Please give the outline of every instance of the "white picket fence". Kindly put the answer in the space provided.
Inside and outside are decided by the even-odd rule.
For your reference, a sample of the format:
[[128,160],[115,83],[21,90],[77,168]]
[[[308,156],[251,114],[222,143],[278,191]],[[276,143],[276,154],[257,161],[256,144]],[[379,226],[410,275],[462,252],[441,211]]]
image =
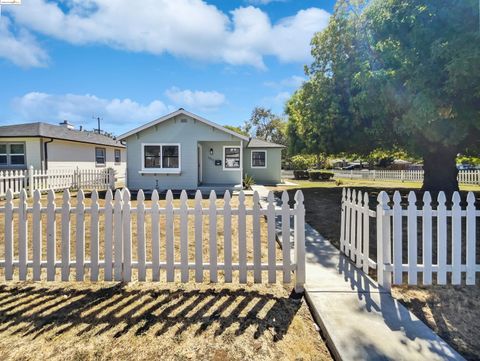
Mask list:
[[[167,191],[164,208],[160,206],[158,192],[154,190],[151,197],[151,203],[148,208],[143,191],[139,191],[135,208],[131,203],[129,190],[116,191],[114,197],[111,190],[107,191],[104,205],[100,206],[97,190],[92,192],[90,206],[86,207],[83,189],[78,192],[76,207],[71,206],[71,197],[68,190],[64,191],[60,207],[56,201],[54,192],[49,189],[47,206],[41,205],[41,194],[39,190],[34,191],[33,206],[28,205],[26,191],[22,190],[16,206],[11,189],[7,193],[5,206],[0,208],[0,216],[4,217],[5,231],[1,249],[5,249],[5,259],[0,261],[0,267],[4,268],[6,280],[12,280],[18,268],[18,280],[27,280],[29,267],[33,269],[33,281],[42,280],[42,269],[46,269],[46,280],[55,281],[57,268],[61,270],[61,281],[70,281],[70,271],[74,268],[75,280],[80,281],[85,280],[85,270],[90,269],[90,281],[99,281],[101,268],[104,281],[132,281],[132,269],[137,269],[139,281],[146,281],[146,270],[151,269],[151,281],[159,281],[161,269],[165,271],[167,283],[175,281],[175,271],[180,271],[181,282],[188,282],[193,269],[195,282],[203,282],[204,270],[209,271],[209,282],[217,282],[219,271],[223,272],[225,282],[232,282],[232,271],[239,271],[239,283],[247,283],[247,272],[253,271],[253,282],[262,282],[262,271],[268,271],[268,283],[276,283],[277,271],[282,271],[284,283],[291,283],[291,273],[295,270],[295,289],[301,292],[305,281],[305,235],[303,195],[300,191],[296,193],[294,209],[288,206],[288,193],[284,193],[282,207],[275,207],[273,192],[268,195],[268,208],[260,209],[258,192],[253,194],[253,206],[247,207],[243,190],[238,194],[238,207],[232,207],[230,192],[226,192],[223,198],[223,207],[217,207],[217,197],[215,191],[211,191],[207,208],[202,206],[202,195],[200,191],[196,192],[193,208],[189,206],[186,192],[182,190],[179,207],[174,207],[172,191]],[[232,219],[237,220],[238,232],[238,257],[232,258]],[[275,219],[278,215],[287,227],[282,227],[282,252],[277,250]],[[294,260],[291,259],[290,216],[294,218]],[[261,218],[266,216],[268,234],[261,234]],[[223,262],[218,262],[218,240],[223,249]],[[71,223],[75,219],[74,245],[71,244]],[[223,225],[224,236],[217,240],[219,225]],[[262,247],[267,249],[268,261],[262,260]],[[150,227],[151,239],[146,239],[146,227]],[[161,245],[165,245],[165,258],[161,259]],[[132,237],[133,218],[136,225],[135,237]],[[203,252],[208,249],[208,263],[203,258]],[[69,252],[73,245],[75,250],[74,260]],[[136,259],[133,258],[132,246],[136,246]],[[165,225],[162,240],[160,231],[161,224]],[[189,238],[189,229],[194,229],[194,236]],[[57,245],[61,250],[60,258],[56,255]],[[57,241],[57,227],[62,231]],[[204,230],[208,237],[208,243],[204,241]],[[204,227],[203,219],[208,220],[208,227]],[[28,258],[30,245],[33,258]],[[173,229],[178,226],[177,238]],[[47,232],[41,231],[45,223]],[[277,261],[277,252],[281,257],[281,261]],[[152,248],[147,254],[147,246]],[[86,245],[90,252],[86,254]],[[180,249],[176,256],[175,249]]]
[[8,190],[10,189],[14,195],[19,195],[22,190],[26,188],[28,196],[33,196],[33,192],[36,190],[44,191],[51,190],[57,191],[65,189],[92,189],[103,190],[114,187],[115,177],[113,169],[108,168],[94,169],[65,169],[39,170],[31,167],[27,170],[14,170],[0,171],[0,198],[5,197]]
[[[375,180],[397,180],[402,181],[422,182],[424,177],[424,170],[333,170],[334,176],[336,178],[358,179]],[[461,170],[458,174],[458,181],[462,184],[473,184],[480,185],[480,170]]]
[[[480,210],[475,209],[475,198],[472,192],[468,192],[466,208],[462,208],[459,192],[454,193],[451,200],[451,206],[447,206],[447,200],[444,193],[440,192],[436,201],[438,205],[432,208],[432,198],[429,192],[424,193],[421,207],[416,206],[417,200],[414,192],[409,193],[407,207],[402,206],[400,193],[395,191],[392,203],[386,192],[380,192],[377,199],[378,204],[375,211],[370,209],[368,203],[368,194],[344,189],[342,195],[341,233],[340,237],[341,251],[351,258],[357,267],[362,267],[366,273],[371,268],[377,269],[377,280],[385,289],[390,289],[392,283],[414,285],[418,284],[418,274],[422,273],[422,285],[432,285],[434,273],[438,284],[443,285],[449,283],[460,286],[464,280],[466,285],[475,285],[476,273],[480,272],[480,266],[477,262],[477,219],[480,215]],[[376,218],[376,262],[370,256],[370,218]]]

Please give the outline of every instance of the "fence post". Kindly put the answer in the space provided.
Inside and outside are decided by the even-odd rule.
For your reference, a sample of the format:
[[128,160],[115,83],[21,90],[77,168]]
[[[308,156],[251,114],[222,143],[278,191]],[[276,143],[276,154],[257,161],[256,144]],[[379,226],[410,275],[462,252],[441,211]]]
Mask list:
[[390,199],[385,191],[379,193],[377,200],[378,201],[377,210],[377,279],[380,285],[388,291],[391,289],[391,270],[386,270],[386,266],[391,267],[391,248],[390,215],[385,212],[390,210],[388,203]]
[[376,179],[376,170],[373,170],[373,181],[377,180]]
[[304,291],[305,277],[305,210],[303,202],[304,198],[303,194],[300,190],[295,193],[295,201],[294,230],[294,235],[295,257],[296,269],[295,292],[300,293]]
[[29,169],[28,167],[28,184],[29,196],[30,198],[33,197],[34,187],[34,179],[33,174],[34,176],[34,170],[33,165],[30,165]]
[[401,170],[401,182],[404,182],[405,180],[405,170]]
[[115,173],[113,168],[109,168],[108,171],[108,182],[109,186],[112,191],[115,189]]

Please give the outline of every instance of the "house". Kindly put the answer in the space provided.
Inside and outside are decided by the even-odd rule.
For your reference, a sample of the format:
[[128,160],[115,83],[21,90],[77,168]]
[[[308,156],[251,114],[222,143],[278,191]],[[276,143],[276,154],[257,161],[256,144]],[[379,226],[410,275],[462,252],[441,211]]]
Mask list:
[[119,139],[127,143],[127,186],[131,189],[199,189],[203,191],[214,189],[220,191],[227,189],[238,189],[242,187],[243,178],[245,174],[252,176],[257,184],[278,184],[281,179],[281,152],[284,146],[244,136],[185,110],[180,109],[121,135]]
[[5,170],[25,169],[32,166],[36,169],[46,170],[55,169],[70,169],[74,168],[87,169],[102,167],[109,167],[114,169],[118,179],[124,178],[126,167],[126,147],[120,141],[96,132],[77,130],[65,120],[59,126],[40,122],[34,123],[0,126],[0,169]]

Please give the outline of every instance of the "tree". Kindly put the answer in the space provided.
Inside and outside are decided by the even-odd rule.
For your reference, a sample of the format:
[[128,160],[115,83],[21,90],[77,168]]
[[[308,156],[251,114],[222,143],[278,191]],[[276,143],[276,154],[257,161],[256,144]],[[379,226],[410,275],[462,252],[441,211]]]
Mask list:
[[287,125],[285,121],[276,115],[269,109],[261,107],[255,107],[249,120],[245,122],[243,129],[245,131],[251,135],[264,140],[278,144],[287,145],[286,132]]
[[466,150],[480,150],[480,73],[477,69],[480,62],[480,46],[478,2],[474,0],[376,0],[351,6],[347,0],[339,1],[327,28],[312,39],[312,54],[315,60],[307,69],[308,81],[293,96],[289,103],[289,129],[295,129],[307,147],[317,139],[329,153],[348,151],[366,154],[376,148],[390,149],[401,148],[409,153],[423,158],[425,174],[423,189],[435,191],[444,190],[450,192],[458,189],[455,159],[457,154]]
[[245,136],[249,136],[249,134],[246,130],[242,129],[243,128],[239,126],[225,125],[224,126],[224,127],[241,135]]

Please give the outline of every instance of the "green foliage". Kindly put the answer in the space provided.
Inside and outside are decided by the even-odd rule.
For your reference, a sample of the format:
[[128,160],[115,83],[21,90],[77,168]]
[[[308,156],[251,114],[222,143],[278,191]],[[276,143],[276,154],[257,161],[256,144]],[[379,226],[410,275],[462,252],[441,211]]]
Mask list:
[[[426,176],[439,171],[438,163],[443,162],[445,168],[454,168],[456,154],[467,149],[478,151],[480,147],[480,86],[480,42],[478,0],[377,0],[352,2],[345,0],[339,0],[327,28],[312,38],[313,63],[306,70],[309,78],[287,103],[289,147],[292,151],[334,154],[344,151],[366,155],[378,148],[389,150],[403,149],[410,154],[424,158]],[[455,179],[457,174],[443,172],[444,176]]]
[[316,161],[316,157],[313,155],[296,155],[290,158],[291,165],[294,170],[306,170],[311,168],[315,166]]
[[333,178],[334,174],[331,172],[330,172],[323,170],[311,170],[308,172],[309,178],[311,181],[326,180]]
[[478,166],[480,166],[480,157],[470,156],[462,155],[457,157],[457,163],[460,164]]
[[249,190],[250,190],[253,185],[255,185],[255,181],[253,177],[247,174],[245,174],[243,181],[243,185],[244,189]]
[[285,145],[287,144],[287,125],[286,121],[277,116],[269,109],[261,107],[256,107],[252,112],[250,119],[244,123],[243,130],[252,136],[271,142],[278,144]]
[[300,180],[303,179],[309,179],[309,172],[306,170],[295,170],[293,171],[294,177],[294,179]]
[[241,135],[245,136],[249,136],[249,133],[243,129],[241,128],[243,127],[228,125],[224,125],[224,127]]

